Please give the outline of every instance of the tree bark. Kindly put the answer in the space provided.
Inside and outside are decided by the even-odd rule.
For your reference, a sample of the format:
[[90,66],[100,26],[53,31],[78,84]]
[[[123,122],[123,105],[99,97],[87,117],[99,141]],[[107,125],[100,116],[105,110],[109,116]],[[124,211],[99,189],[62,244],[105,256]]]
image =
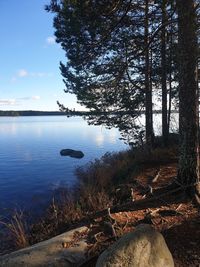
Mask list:
[[178,21],[179,49],[179,120],[180,142],[179,171],[178,169],[178,180],[180,184],[185,185],[193,184],[192,190],[188,190],[189,196],[199,195],[200,191],[198,190],[199,184],[198,165],[199,159],[198,146],[199,148],[198,131],[198,114],[199,110],[198,105],[198,101],[196,73],[198,51],[197,40],[197,29],[195,9],[193,0],[177,0]]
[[146,142],[148,150],[151,151],[153,144],[154,135],[153,132],[153,121],[152,102],[152,89],[150,85],[150,64],[149,49],[148,45],[149,37],[149,0],[146,0],[145,3],[145,47],[148,47],[145,52],[145,99],[145,109],[146,131]]
[[[168,145],[168,136],[169,134],[168,129],[167,110],[167,79],[166,60],[166,27],[164,26],[162,27],[161,36],[161,66],[162,72],[161,76],[162,92],[162,129],[163,145],[166,146]],[[166,21],[166,1],[164,0],[162,3],[162,24],[165,25]]]
[[169,99],[168,104],[169,102],[168,107],[168,119],[167,117],[168,121],[167,123],[168,131],[168,135],[170,130],[171,114],[172,97],[172,63],[173,65],[172,60],[172,51],[173,41],[173,37],[172,24],[171,26],[170,34],[169,49]]

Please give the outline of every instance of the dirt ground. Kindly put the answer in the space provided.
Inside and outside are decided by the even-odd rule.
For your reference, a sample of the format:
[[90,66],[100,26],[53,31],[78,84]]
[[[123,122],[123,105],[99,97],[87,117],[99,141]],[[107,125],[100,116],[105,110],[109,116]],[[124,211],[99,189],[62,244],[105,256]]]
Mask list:
[[[88,237],[89,247],[89,255],[92,259],[82,266],[84,267],[95,266],[98,255],[119,237],[125,233],[131,231],[133,231],[136,226],[141,223],[148,223],[150,224],[162,233],[171,252],[175,263],[175,267],[200,267],[200,211],[191,202],[181,203],[168,205],[167,203],[158,209],[149,209],[131,212],[121,212],[116,214],[112,214],[110,219],[105,223],[105,219],[99,218],[91,225]],[[171,164],[167,164],[151,168],[146,168],[137,178],[139,186],[134,187],[134,199],[140,199],[146,197],[143,190],[149,183],[149,181],[154,181],[151,185],[153,190],[163,186],[170,182],[176,176],[177,167],[175,163]],[[117,237],[113,237],[113,228],[114,230],[114,234]],[[109,225],[114,227],[109,229]]]

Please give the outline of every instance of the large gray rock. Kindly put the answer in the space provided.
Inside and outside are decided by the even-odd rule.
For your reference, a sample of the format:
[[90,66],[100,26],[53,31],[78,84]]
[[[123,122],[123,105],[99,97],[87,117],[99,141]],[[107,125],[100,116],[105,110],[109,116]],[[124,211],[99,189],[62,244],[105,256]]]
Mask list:
[[79,158],[79,159],[84,157],[84,153],[81,151],[70,149],[62,149],[60,152],[61,156],[69,156],[75,158]]
[[81,265],[86,260],[87,242],[83,239],[79,241],[75,242],[74,246],[68,247],[70,248],[65,247],[65,244],[70,243],[74,238],[74,234],[80,232],[79,233],[87,231],[89,229],[86,227],[83,227],[76,229],[57,236],[46,241],[44,241],[30,247],[8,254],[4,256],[0,257],[0,267],[65,267],[77,267]]
[[174,267],[174,264],[172,256],[167,246],[163,237],[159,232],[155,230],[149,225],[144,225],[144,224],[137,227],[135,231],[125,235],[101,254],[97,262],[96,267]]

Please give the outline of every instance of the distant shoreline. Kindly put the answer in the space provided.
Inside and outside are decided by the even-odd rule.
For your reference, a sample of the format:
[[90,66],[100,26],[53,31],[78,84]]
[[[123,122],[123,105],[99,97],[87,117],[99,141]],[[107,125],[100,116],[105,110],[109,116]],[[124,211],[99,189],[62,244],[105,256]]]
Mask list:
[[[0,117],[9,117],[28,116],[71,116],[84,116],[91,115],[98,116],[107,114],[108,115],[122,115],[126,113],[127,115],[127,112],[122,111],[114,112],[104,112],[86,111],[71,111],[67,112],[59,111],[41,111],[27,110],[17,111],[11,110],[3,111],[5,110],[0,110]],[[154,110],[153,113],[156,114],[161,114],[161,110]],[[172,110],[171,113],[179,113],[175,110]],[[145,112],[144,111],[140,111],[141,114],[145,114]],[[128,113],[130,114],[132,113],[130,112]]]
[[56,111],[35,111],[31,110],[19,111],[14,111],[10,110],[8,111],[4,111],[0,110],[0,117],[10,117],[27,116],[56,116],[54,115],[58,116],[63,115],[61,116],[65,115],[65,116],[67,115],[66,112]]

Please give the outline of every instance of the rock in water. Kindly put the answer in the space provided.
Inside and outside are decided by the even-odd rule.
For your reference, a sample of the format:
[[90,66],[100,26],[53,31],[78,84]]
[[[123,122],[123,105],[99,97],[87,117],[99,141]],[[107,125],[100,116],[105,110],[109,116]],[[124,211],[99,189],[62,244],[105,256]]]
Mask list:
[[125,235],[101,254],[97,262],[96,267],[174,267],[174,264],[172,256],[168,248],[162,235],[152,227],[148,225],[143,224],[138,226],[134,232],[129,233]]
[[82,151],[79,151],[71,149],[62,149],[60,152],[61,156],[69,156],[75,158],[79,158],[79,159],[84,157],[84,155]]
[[62,149],[60,152],[61,156],[70,156],[71,154],[71,152],[72,154],[74,150],[70,149]]

